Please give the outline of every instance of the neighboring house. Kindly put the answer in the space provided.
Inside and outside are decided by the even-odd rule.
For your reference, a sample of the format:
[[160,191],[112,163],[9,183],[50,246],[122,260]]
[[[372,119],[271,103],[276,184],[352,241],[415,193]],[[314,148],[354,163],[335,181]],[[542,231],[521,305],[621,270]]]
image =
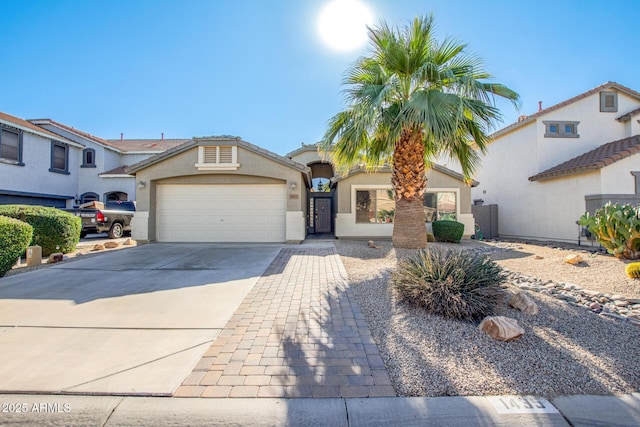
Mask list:
[[592,212],[609,201],[639,204],[640,197],[640,93],[613,82],[609,82],[584,93],[531,115],[495,133],[476,178],[480,183],[472,192],[473,200],[480,199],[486,204],[496,204],[498,209],[498,232],[501,237],[572,242],[578,242],[581,230],[575,222],[586,211]]
[[64,208],[72,205],[76,197],[80,177],[78,166],[81,162],[84,145],[39,127],[27,121],[4,113],[0,113],[0,204],[25,204],[51,206]]
[[127,139],[113,140],[106,140],[50,119],[34,119],[29,122],[66,138],[84,145],[81,162],[78,166],[79,182],[77,190],[77,203],[83,203],[96,200],[101,201],[136,200],[135,178],[125,173],[126,167],[188,141],[190,139],[131,140]]
[[64,208],[90,201],[136,200],[135,178],[125,173],[126,167],[188,141],[188,139],[130,140],[106,140],[49,119],[25,120],[0,112],[0,204],[33,204]]
[[[321,157],[317,145],[306,145],[285,156],[275,154],[235,137],[214,136],[198,138],[134,165],[126,171],[135,176],[137,184],[137,210],[133,225],[133,237],[141,241],[182,242],[301,242],[309,234],[333,235],[337,237],[376,238],[391,238],[395,205],[391,192],[391,172],[387,168],[371,174],[356,169],[344,177],[335,177],[331,163]],[[427,175],[429,187],[425,196],[425,219],[431,221],[437,218],[449,217],[465,223],[465,236],[473,234],[474,221],[471,212],[470,187],[465,185],[460,174],[436,165]]]

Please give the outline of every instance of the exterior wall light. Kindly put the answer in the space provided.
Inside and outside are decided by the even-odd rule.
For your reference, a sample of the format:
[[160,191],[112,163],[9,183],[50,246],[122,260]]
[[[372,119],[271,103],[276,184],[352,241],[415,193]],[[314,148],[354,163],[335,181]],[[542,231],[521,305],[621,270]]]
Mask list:
[[291,185],[291,190],[294,191],[295,191],[296,187],[296,183],[294,182],[292,182]]
[[139,181],[138,183],[138,187],[142,189],[143,188],[145,188],[146,184],[144,181]]

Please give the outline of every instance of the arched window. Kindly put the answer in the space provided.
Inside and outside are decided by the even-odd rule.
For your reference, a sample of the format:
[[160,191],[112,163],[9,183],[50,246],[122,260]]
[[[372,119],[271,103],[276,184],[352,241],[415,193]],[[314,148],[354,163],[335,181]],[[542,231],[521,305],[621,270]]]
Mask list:
[[82,204],[94,201],[99,201],[99,196],[97,193],[91,192],[85,192],[87,193],[83,193],[80,197],[80,203]]
[[105,202],[109,202],[126,201],[128,200],[128,194],[124,192],[112,191],[114,192],[105,193],[104,198]]
[[83,163],[80,167],[87,168],[96,168],[95,150],[91,148],[87,148],[83,150]]

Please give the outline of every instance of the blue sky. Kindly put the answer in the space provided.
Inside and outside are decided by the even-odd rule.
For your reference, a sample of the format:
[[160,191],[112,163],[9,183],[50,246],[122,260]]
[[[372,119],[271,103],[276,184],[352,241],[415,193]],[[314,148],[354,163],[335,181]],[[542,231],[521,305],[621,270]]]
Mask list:
[[[323,44],[316,30],[316,19],[327,0],[156,0],[64,1],[0,0],[3,22],[0,28],[0,82],[0,111],[24,118],[49,118],[105,138],[118,139],[122,131],[126,138],[171,138],[226,134],[234,135],[282,155],[304,144],[317,142],[322,136],[328,119],[344,107],[340,84],[345,71],[367,48],[349,52],[335,52]],[[519,113],[508,104],[500,104],[506,126],[520,115],[536,112],[539,100],[546,107],[612,80],[640,91],[640,58],[635,45],[640,2],[636,0],[541,0],[535,1],[363,0],[371,9],[377,23],[381,18],[392,24],[404,24],[417,15],[435,12],[439,38],[451,35],[467,43],[470,49],[485,59],[487,69],[522,96],[522,107]]]

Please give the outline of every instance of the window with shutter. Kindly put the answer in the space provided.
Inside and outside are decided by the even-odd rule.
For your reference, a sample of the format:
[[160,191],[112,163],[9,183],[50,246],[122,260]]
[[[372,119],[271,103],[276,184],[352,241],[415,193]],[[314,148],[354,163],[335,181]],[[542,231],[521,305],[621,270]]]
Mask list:
[[195,166],[200,170],[236,170],[240,166],[237,162],[237,146],[204,146],[199,147],[198,162]]

